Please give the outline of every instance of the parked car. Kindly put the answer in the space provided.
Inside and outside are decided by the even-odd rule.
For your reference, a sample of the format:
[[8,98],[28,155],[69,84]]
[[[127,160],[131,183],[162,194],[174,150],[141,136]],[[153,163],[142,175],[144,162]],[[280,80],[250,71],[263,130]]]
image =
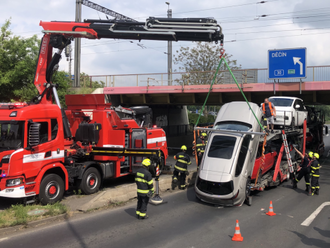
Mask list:
[[228,133],[210,132],[208,142],[197,176],[195,187],[196,196],[201,200],[205,202],[218,205],[233,206],[239,206],[243,204],[250,192],[250,188],[251,176],[258,148],[259,140],[259,136],[253,134],[236,132],[236,131],[253,132],[260,132],[260,127],[258,122],[262,117],[262,112],[259,106],[254,103],[249,103],[258,120],[255,117],[246,102],[233,102],[223,105],[218,114],[214,125],[214,129],[233,131]]
[[308,117],[308,113],[307,109],[304,104],[302,99],[295,97],[286,97],[274,96],[269,98],[269,101],[273,103],[275,107],[276,111],[276,115],[274,125],[277,126],[284,126],[299,127],[303,125],[304,121]]

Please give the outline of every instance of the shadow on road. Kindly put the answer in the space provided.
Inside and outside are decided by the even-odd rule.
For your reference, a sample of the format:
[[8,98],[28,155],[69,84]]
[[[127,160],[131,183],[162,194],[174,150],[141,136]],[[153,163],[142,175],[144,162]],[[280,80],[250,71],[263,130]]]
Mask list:
[[323,230],[317,227],[314,227],[314,231],[315,230],[321,234],[322,236],[330,238],[330,230]]
[[327,242],[323,240],[312,238],[310,238],[298,232],[294,231],[289,231],[295,234],[300,238],[302,243],[309,246],[317,247],[326,248],[330,247],[330,243]]
[[127,214],[131,216],[136,218],[136,209],[134,208],[128,208],[124,210]]

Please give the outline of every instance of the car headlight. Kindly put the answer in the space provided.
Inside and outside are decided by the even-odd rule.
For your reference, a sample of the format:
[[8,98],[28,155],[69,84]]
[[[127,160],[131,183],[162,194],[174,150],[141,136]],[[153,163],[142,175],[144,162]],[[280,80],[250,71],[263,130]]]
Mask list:
[[23,179],[21,178],[18,178],[14,179],[8,179],[6,182],[6,186],[9,187],[13,186],[17,186],[23,183]]

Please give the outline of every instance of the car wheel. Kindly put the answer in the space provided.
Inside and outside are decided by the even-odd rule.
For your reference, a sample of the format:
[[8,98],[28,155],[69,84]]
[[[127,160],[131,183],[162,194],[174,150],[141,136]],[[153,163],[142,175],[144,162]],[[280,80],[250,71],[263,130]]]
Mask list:
[[92,167],[90,168],[88,168],[84,173],[82,179],[80,183],[80,187],[79,187],[82,191],[83,193],[87,195],[95,193],[99,190],[101,182],[101,177],[99,172],[96,168]]
[[61,200],[64,194],[64,182],[62,178],[58,175],[54,174],[47,174],[42,180],[42,181],[40,185],[39,200],[43,205],[52,204],[56,202]]
[[294,129],[295,129],[295,119],[296,118],[292,117],[291,128]]
[[249,177],[246,182],[245,193],[245,201],[248,206],[251,206],[252,204],[252,200],[250,196],[251,194],[251,187],[250,189],[251,180]]

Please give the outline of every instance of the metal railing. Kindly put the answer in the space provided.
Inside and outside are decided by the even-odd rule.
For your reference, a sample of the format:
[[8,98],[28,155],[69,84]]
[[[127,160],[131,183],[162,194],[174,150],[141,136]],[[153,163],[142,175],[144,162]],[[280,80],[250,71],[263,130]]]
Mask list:
[[[105,87],[121,87],[144,86],[164,86],[169,85],[168,77],[168,73],[151,73],[149,74],[130,74],[108,75],[94,75],[81,78],[81,85],[88,87],[92,87],[92,82],[97,82]],[[178,72],[172,73],[172,85],[180,85],[203,84],[210,84],[214,75],[215,71],[209,71],[203,72]],[[264,68],[265,69],[244,69],[232,70],[239,84],[254,83],[272,83],[275,81],[268,78],[268,69]],[[330,81],[330,65],[324,66],[308,66],[306,73],[307,77],[301,81]],[[215,82],[215,84],[233,84],[235,83],[228,70],[219,72]],[[276,80],[276,82],[299,82],[299,79],[282,79],[280,80]]]

